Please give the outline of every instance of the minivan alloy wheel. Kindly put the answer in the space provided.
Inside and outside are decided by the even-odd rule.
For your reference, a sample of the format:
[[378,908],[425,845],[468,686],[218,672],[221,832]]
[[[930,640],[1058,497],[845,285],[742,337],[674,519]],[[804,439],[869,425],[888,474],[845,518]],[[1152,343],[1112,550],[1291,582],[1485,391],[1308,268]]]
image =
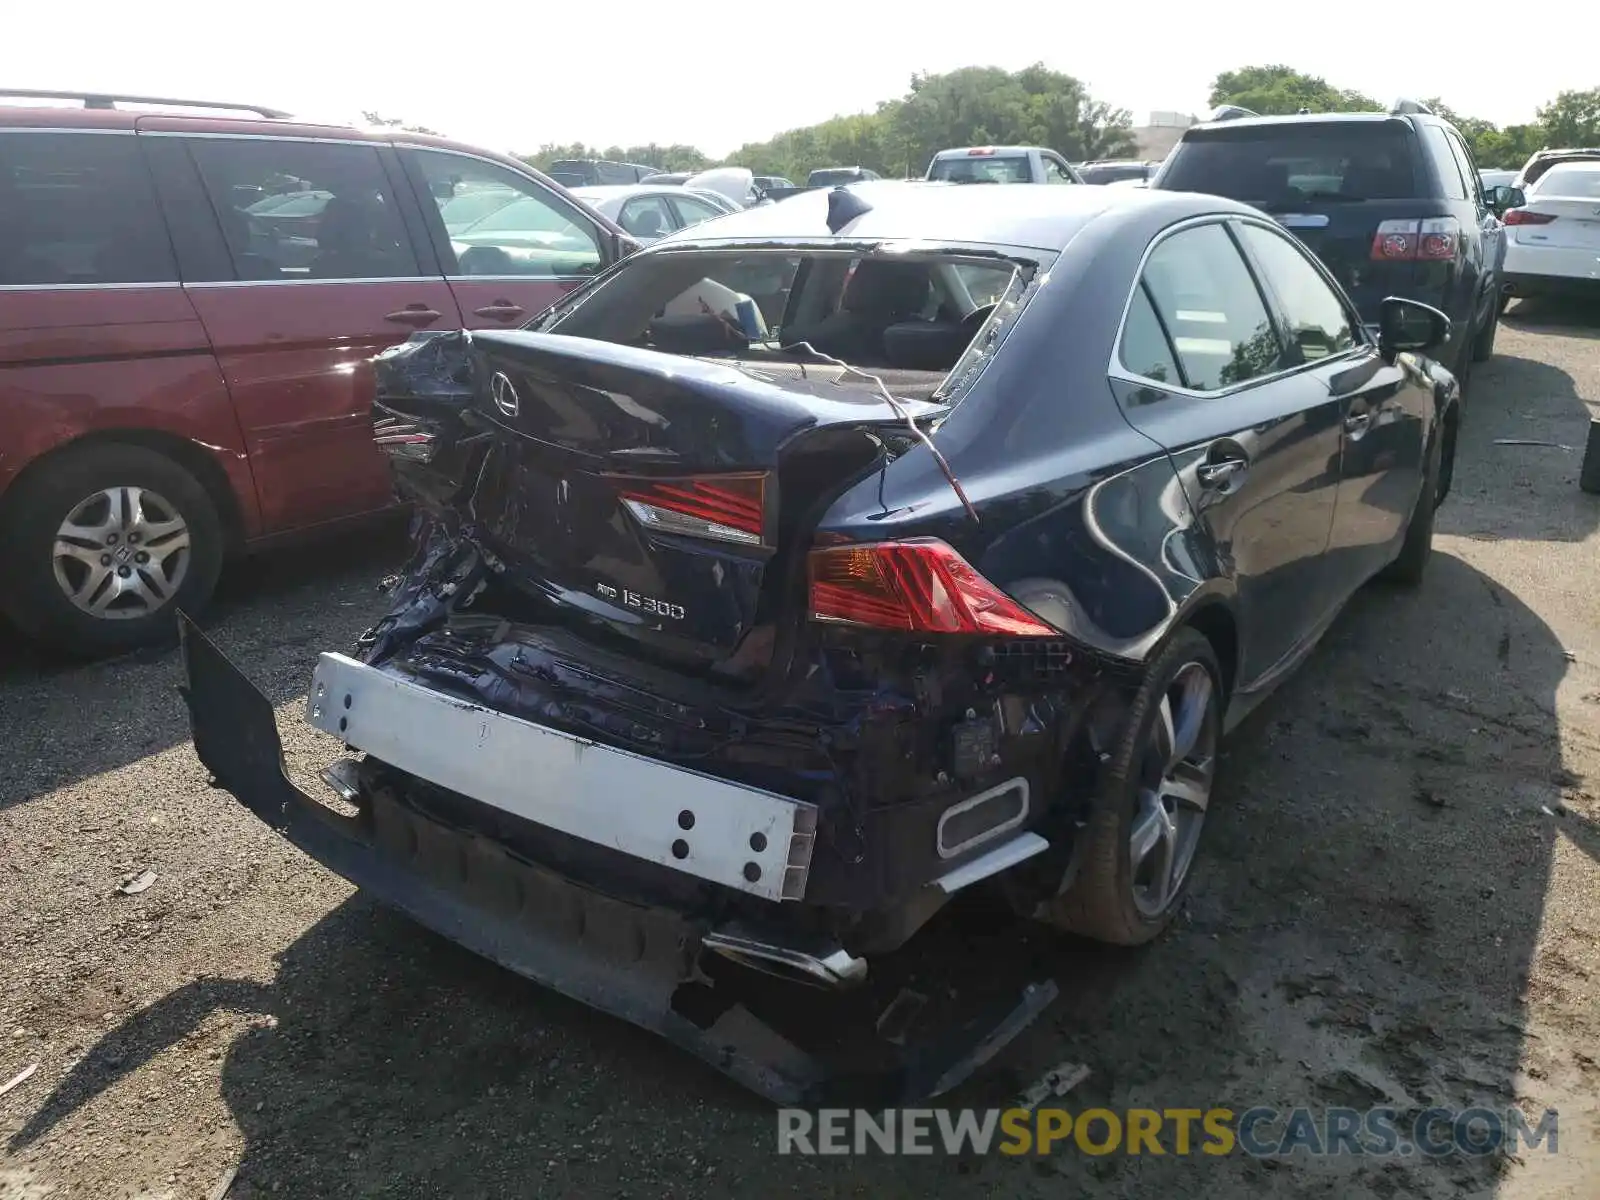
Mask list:
[[97,618],[126,620],[146,617],[166,604],[178,591],[191,567],[190,529],[176,507],[161,495],[147,488],[119,486],[98,491],[75,506],[57,529],[52,555],[55,580],[75,607]]
[[1191,661],[1180,668],[1165,690],[1139,756],[1136,806],[1129,829],[1129,874],[1135,907],[1146,917],[1155,918],[1164,912],[1182,887],[1193,859],[1211,794],[1220,729],[1216,688],[1211,674],[1202,663]]

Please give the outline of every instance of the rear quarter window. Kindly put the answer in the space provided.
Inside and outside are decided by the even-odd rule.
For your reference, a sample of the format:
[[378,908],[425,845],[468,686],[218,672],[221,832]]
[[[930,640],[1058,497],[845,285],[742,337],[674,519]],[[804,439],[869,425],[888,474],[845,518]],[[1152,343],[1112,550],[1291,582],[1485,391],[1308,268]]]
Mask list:
[[48,286],[173,282],[178,277],[166,229],[136,137],[116,134],[0,132],[0,286]]
[[1266,208],[1283,209],[1311,201],[1407,199],[1418,195],[1414,137],[1402,122],[1348,123],[1322,125],[1291,123],[1208,130],[1185,138],[1175,150],[1160,180],[1160,188],[1224,196]]

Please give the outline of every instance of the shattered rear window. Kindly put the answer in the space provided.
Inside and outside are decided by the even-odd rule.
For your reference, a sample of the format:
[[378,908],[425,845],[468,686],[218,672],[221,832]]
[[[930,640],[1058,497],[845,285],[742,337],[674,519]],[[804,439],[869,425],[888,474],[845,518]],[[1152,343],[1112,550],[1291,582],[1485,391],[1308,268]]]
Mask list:
[[790,249],[664,251],[635,257],[568,305],[559,306],[533,325],[538,331],[597,339],[669,353],[755,362],[837,360],[856,368],[927,378],[922,391],[931,391],[961,363],[980,331],[989,331],[994,313],[1033,271],[1033,265],[992,254],[867,254],[842,248]]

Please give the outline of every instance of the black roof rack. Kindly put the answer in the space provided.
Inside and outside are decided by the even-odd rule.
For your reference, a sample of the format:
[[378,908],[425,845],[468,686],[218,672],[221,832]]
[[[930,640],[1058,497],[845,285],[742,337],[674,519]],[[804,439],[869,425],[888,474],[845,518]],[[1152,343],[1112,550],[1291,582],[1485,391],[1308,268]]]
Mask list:
[[202,108],[253,113],[267,119],[286,119],[293,115],[285,111],[263,106],[236,103],[167,98],[96,92],[0,88],[0,97],[10,97],[36,99],[81,100],[85,109],[114,110],[119,103],[179,107]]

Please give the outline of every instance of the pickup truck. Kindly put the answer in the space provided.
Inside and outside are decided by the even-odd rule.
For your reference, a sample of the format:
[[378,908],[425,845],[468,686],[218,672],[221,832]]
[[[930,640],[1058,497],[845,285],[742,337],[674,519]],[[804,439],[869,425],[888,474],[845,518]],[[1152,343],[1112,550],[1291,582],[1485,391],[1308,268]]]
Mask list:
[[925,178],[931,180],[985,183],[1080,184],[1084,181],[1064,157],[1050,149],[1030,146],[981,146],[945,149],[938,152],[930,162]]

